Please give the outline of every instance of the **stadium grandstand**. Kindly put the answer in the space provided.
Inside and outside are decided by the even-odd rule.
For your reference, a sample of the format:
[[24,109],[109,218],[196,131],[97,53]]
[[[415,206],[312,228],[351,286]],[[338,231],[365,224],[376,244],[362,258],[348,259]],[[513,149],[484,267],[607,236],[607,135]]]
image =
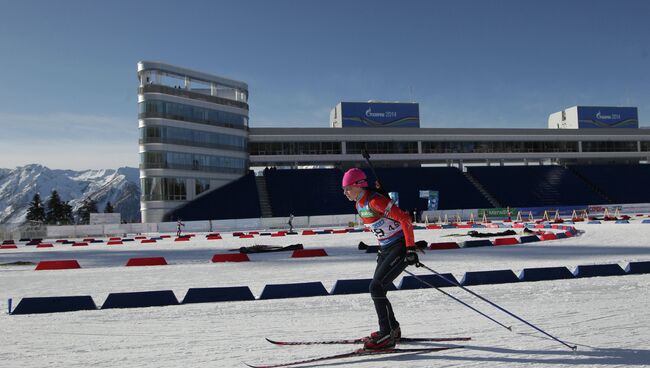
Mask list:
[[141,207],[143,222],[209,220],[352,214],[355,209],[342,194],[340,183],[343,171],[351,167],[366,168],[362,152],[368,152],[385,188],[399,195],[400,207],[413,211],[430,210],[430,201],[421,194],[437,192],[437,210],[446,210],[640,203],[650,203],[650,129],[639,128],[637,109],[633,107],[574,106],[550,115],[547,129],[455,129],[421,128],[418,103],[391,102],[341,102],[330,112],[330,128],[250,128],[248,122],[248,86],[243,82],[158,62],[139,62],[138,67],[139,89],[139,114],[142,194]]

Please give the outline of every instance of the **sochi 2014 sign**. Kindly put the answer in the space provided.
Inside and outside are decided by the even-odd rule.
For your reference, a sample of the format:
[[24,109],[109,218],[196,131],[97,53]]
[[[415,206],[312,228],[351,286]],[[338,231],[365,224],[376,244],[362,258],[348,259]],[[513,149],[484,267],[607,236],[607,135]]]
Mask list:
[[578,128],[639,128],[637,107],[594,107],[578,106]]
[[342,127],[413,127],[420,128],[419,115],[419,104],[415,103],[385,103],[371,102],[367,103],[343,102],[341,104]]

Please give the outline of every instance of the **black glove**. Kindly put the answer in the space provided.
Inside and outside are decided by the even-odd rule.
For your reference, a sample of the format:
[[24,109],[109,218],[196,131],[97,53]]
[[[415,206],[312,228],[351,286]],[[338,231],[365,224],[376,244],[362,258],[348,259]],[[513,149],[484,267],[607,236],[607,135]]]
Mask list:
[[418,266],[419,264],[419,258],[415,247],[411,247],[413,248],[407,248],[407,250],[405,258],[405,262],[409,265],[414,265]]

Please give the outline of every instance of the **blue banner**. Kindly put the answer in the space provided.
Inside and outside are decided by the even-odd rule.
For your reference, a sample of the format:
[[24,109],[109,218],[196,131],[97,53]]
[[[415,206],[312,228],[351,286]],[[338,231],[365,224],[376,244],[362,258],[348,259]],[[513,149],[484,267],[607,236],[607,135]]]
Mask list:
[[419,113],[419,104],[415,103],[375,103],[373,102],[365,103],[341,102],[342,127],[411,127],[420,128]]
[[578,128],[639,128],[637,107],[594,107],[578,106]]

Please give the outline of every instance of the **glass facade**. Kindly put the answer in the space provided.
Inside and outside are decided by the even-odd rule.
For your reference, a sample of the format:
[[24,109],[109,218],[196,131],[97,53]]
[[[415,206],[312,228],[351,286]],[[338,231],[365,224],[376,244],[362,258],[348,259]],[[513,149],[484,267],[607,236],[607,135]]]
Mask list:
[[163,126],[147,126],[140,129],[140,144],[153,143],[165,143],[182,145],[200,147],[215,148],[240,151],[245,151],[247,148],[247,139],[244,137],[225,134],[205,132],[182,128]]
[[326,154],[341,154],[342,152],[340,142],[260,142],[252,142],[249,144],[250,148],[250,155],[303,155]]
[[582,141],[582,151],[585,152],[638,152],[638,141],[619,142],[621,141],[594,141],[596,142]]
[[578,152],[578,142],[556,142],[542,141],[520,142],[482,142],[422,142],[422,153],[515,153],[538,152]]
[[418,153],[418,146],[417,142],[346,142],[347,154],[359,154],[365,149],[370,154],[403,154]]
[[143,200],[148,201],[168,200],[169,201],[179,201],[186,200],[187,196],[185,182],[186,179],[182,178],[164,177],[148,177],[141,179],[141,183]]
[[641,144],[641,151],[645,151],[646,152],[650,151],[650,141],[642,141]]
[[248,123],[248,116],[217,110],[158,100],[148,100],[143,102],[139,103],[139,118],[162,118],[185,121],[224,127],[242,129],[247,129]]
[[198,177],[195,181],[195,191],[196,195],[200,194],[210,189],[210,180],[208,179],[198,179]]
[[166,151],[147,151],[140,154],[141,160],[141,168],[146,169],[167,169],[190,170],[239,174],[244,175],[247,169],[247,160],[238,158],[180,152]]

